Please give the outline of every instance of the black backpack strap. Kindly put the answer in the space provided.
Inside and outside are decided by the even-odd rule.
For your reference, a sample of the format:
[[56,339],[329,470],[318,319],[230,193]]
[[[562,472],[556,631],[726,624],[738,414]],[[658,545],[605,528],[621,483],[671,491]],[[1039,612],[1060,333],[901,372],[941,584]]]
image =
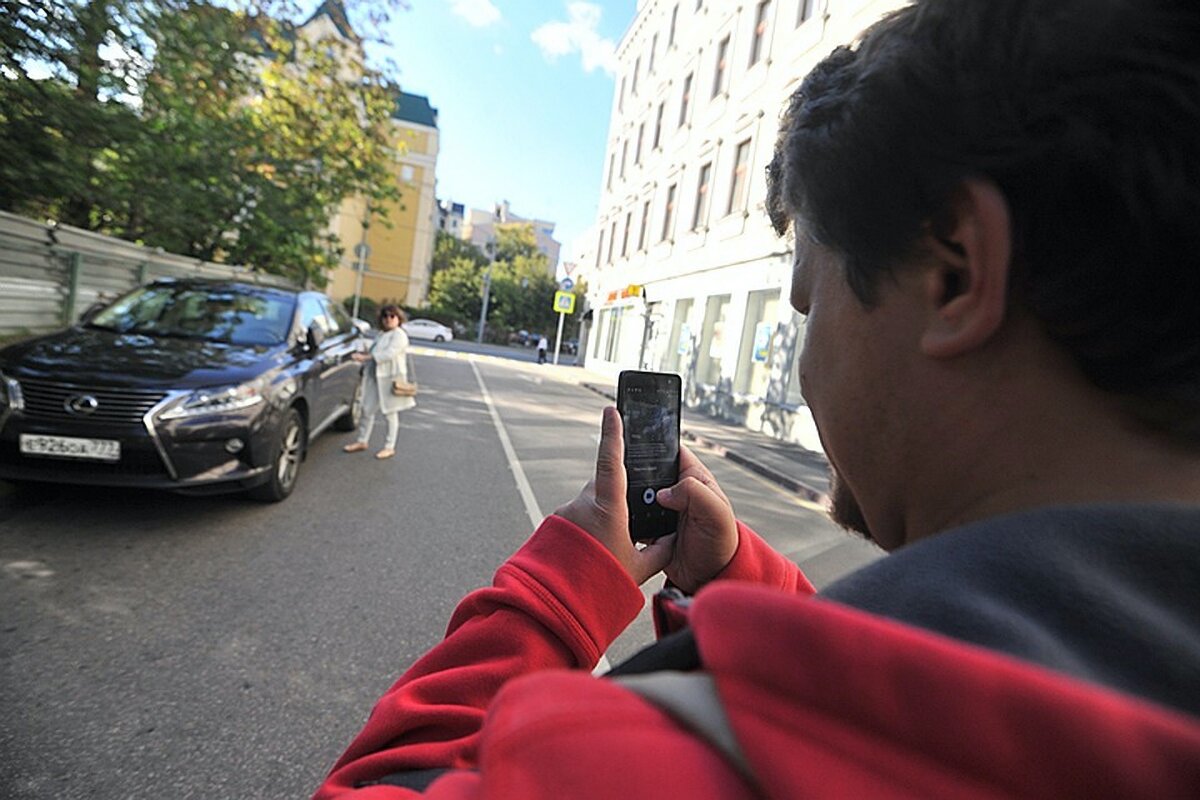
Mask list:
[[429,787],[436,779],[450,772],[465,772],[469,771],[449,768],[429,768],[431,769],[415,770],[393,773],[372,781],[365,781],[356,785],[355,789],[378,785],[389,785],[423,791]]
[[613,677],[659,671],[663,670],[688,671],[700,669],[700,660],[693,633],[686,628],[664,637],[644,648],[606,673],[604,677]]

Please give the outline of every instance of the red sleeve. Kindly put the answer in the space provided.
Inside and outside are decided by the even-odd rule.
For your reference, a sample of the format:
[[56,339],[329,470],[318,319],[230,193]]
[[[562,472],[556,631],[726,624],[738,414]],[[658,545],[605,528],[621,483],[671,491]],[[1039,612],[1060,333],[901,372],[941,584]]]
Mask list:
[[445,639],[419,660],[379,699],[366,725],[334,767],[315,798],[334,798],[362,783],[396,772],[442,767],[463,768],[475,766],[480,727],[494,695],[509,679],[538,670],[554,668],[592,669],[612,641],[636,617],[644,601],[642,593],[611,554],[583,530],[555,515],[546,519],[527,543],[497,571],[491,587],[477,590],[462,600],[452,616]]
[[[815,589],[796,564],[775,550],[748,526],[738,520],[738,547],[732,559],[710,582],[733,580],[758,584],[792,593],[807,595],[815,594]],[[661,637],[687,627],[688,599],[680,591],[668,582],[667,587],[653,599],[653,618],[657,635]]]

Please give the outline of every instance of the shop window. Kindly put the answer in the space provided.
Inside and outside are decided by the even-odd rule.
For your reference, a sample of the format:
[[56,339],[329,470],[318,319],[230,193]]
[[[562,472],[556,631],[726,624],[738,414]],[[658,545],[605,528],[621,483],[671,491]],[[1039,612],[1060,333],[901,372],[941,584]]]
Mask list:
[[725,328],[728,309],[730,302],[730,294],[709,297],[706,306],[704,322],[701,333],[697,366],[697,379],[699,383],[714,386],[719,384],[722,374],[722,361],[725,345]]
[[691,298],[676,301],[673,314],[672,325],[664,360],[666,370],[682,374],[687,365],[684,360],[691,347],[692,332],[688,320],[695,301]]
[[805,404],[802,394],[798,371],[798,362],[803,346],[806,329],[804,318],[799,313],[794,313],[792,323],[797,329],[792,357],[789,364],[786,385],[785,401],[786,405],[799,406]]
[[739,352],[734,388],[735,392],[760,397],[765,397],[769,380],[778,314],[780,289],[769,289],[752,292],[748,296]]

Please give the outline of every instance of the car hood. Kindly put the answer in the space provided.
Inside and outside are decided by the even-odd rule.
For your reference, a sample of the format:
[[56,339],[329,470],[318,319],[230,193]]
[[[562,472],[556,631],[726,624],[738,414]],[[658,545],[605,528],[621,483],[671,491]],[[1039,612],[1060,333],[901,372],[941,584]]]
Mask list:
[[264,346],[234,345],[203,340],[145,336],[141,334],[124,334],[89,328],[74,328],[16,343],[0,351],[0,368],[10,377],[50,380],[73,384],[138,388],[186,389],[247,381],[281,363],[286,352],[286,345]]

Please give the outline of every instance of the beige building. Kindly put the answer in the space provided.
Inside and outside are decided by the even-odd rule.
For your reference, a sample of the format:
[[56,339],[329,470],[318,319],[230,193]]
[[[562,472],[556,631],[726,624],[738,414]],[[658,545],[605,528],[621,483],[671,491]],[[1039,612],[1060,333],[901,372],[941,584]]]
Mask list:
[[794,372],[804,323],[789,307],[790,250],[771,230],[765,211],[765,167],[771,158],[780,111],[805,74],[837,45],[848,42],[901,0],[761,0],[736,4],[714,0],[639,0],[636,16],[618,47],[619,69],[613,101],[597,226],[581,266],[587,273],[592,318],[585,356],[589,368],[615,375],[620,369],[640,368],[678,372],[683,378],[688,405],[817,450],[820,446]]
[[506,226],[528,225],[532,226],[538,250],[547,257],[549,274],[553,276],[557,269],[561,249],[561,245],[553,236],[556,224],[548,221],[521,217],[511,212],[508,201],[501,201],[490,211],[471,209],[464,215],[460,234],[462,239],[469,241],[482,251],[487,252],[488,243],[494,241],[496,228]]
[[[334,223],[334,228],[345,248],[341,265],[332,273],[328,293],[337,300],[354,296],[361,272],[362,295],[377,302],[390,301],[409,306],[419,306],[425,303],[428,294],[437,225],[437,205],[435,197],[435,177],[438,143],[437,112],[425,97],[402,92],[392,117],[396,142],[404,146],[394,175],[400,186],[401,201],[389,205],[385,215],[391,227],[374,220],[364,231],[365,205],[360,197],[345,202]],[[366,258],[358,258],[361,244],[366,244]]]
[[[368,215],[364,198],[347,198],[329,225],[344,247],[341,264],[331,273],[327,291],[336,301],[355,296],[361,284],[361,295],[378,303],[386,301],[411,306],[423,305],[428,295],[437,223],[437,204],[434,196],[439,138],[437,112],[426,97],[400,92],[392,116],[392,139],[399,153],[393,176],[399,186],[402,199],[383,210],[387,225],[375,218],[364,228]],[[343,3],[338,0],[325,0],[298,29],[299,34],[312,42],[335,38],[361,53],[361,41],[350,25]]]

